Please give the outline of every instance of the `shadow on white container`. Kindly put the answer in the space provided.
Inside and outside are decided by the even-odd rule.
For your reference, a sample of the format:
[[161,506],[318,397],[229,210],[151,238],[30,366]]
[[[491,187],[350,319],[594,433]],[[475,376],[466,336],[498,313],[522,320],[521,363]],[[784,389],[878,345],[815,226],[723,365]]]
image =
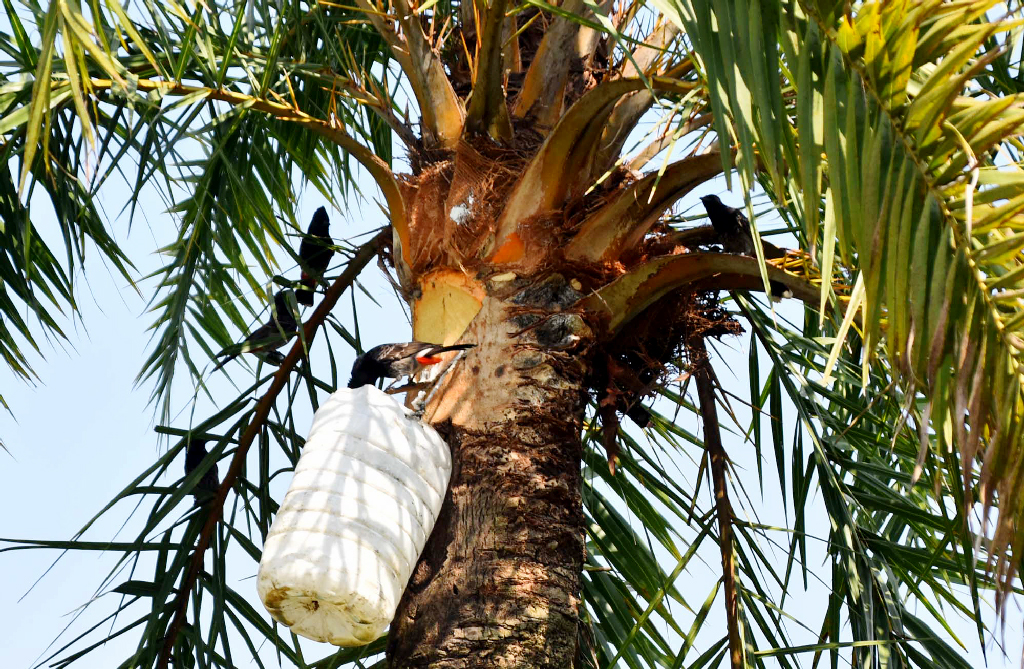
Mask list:
[[451,473],[450,449],[435,430],[416,419],[396,399],[371,386],[336,391],[318,410],[288,491],[269,531],[260,563],[257,585],[259,596],[274,619],[290,627],[297,635],[342,646],[365,645],[382,636],[390,623],[409,578],[440,511]]

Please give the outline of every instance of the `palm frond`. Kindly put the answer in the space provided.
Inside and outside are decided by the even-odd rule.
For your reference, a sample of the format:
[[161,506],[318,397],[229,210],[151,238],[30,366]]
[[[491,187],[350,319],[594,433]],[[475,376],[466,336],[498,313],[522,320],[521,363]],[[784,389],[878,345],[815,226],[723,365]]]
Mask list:
[[[350,157],[364,164],[381,183],[398,223],[405,216],[388,165],[392,128],[404,128],[385,84],[373,73],[390,62],[379,35],[354,21],[354,11],[311,6],[298,20],[269,1],[254,10],[266,19],[256,31],[246,30],[246,3],[236,4],[230,25],[221,25],[200,8],[190,14],[176,3],[147,5],[140,15],[128,16],[116,2],[80,10],[75,4],[54,2],[48,11],[31,6],[44,30],[41,47],[30,47],[23,26],[4,50],[18,55],[16,69],[6,72],[0,98],[4,159],[22,158],[18,186],[9,178],[0,180],[9,225],[3,234],[20,237],[5,247],[20,254],[11,258],[9,290],[36,313],[44,331],[62,336],[55,310],[76,305],[72,277],[85,258],[81,240],[89,239],[130,283],[131,266],[91,203],[127,156],[140,165],[125,202],[132,216],[140,209],[145,185],[158,184],[179,224],[177,241],[164,250],[166,263],[160,274],[161,291],[152,299],[154,348],[139,374],[139,382],[153,379],[153,396],[165,412],[176,370],[183,363],[194,385],[200,380],[202,365],[191,356],[191,345],[213,352],[228,345],[223,314],[241,331],[267,301],[264,279],[279,267],[273,250],[289,243],[278,216],[296,228],[291,172],[297,168],[330,202],[340,203],[335,186],[349,192],[354,182]],[[62,267],[33,232],[18,193],[31,196],[38,184],[45,189],[57,214],[66,243],[66,257]],[[30,378],[32,370],[11,333],[3,335],[5,358],[15,372]],[[34,333],[11,305],[4,311],[29,346],[35,348]],[[21,26],[16,9],[5,6],[14,26]],[[110,39],[117,29],[124,32],[124,42]],[[33,72],[34,81],[16,79]],[[94,153],[100,165],[89,164]]]
[[[788,204],[802,236],[828,277],[837,269],[834,256],[854,275],[865,279],[861,312],[865,386],[870,362],[883,357],[899,374],[906,393],[922,392],[929,400],[925,423],[939,434],[936,455],[953,445],[962,455],[964,480],[959,486],[971,495],[970,474],[979,463],[983,473],[979,494],[987,506],[999,500],[1000,518],[992,532],[994,568],[1009,588],[1023,544],[1024,499],[1016,483],[1024,470],[1019,438],[1024,420],[1024,368],[1021,364],[1020,327],[1024,326],[1018,281],[1024,238],[1017,230],[1024,199],[1019,167],[996,156],[1020,132],[1024,118],[1014,98],[998,98],[972,84],[997,62],[1005,73],[1002,43],[1014,22],[984,19],[995,3],[983,1],[964,6],[931,1],[861,4],[846,13],[836,4],[722,6],[699,2],[657,2],[686,30],[703,65],[719,135],[734,137],[739,151],[737,162],[745,188],[753,187],[757,163],[766,169],[764,184],[782,206]],[[928,448],[927,427],[921,428],[921,450]],[[822,311],[828,298],[827,282],[821,288]],[[799,121],[794,130],[788,122],[794,114]]]

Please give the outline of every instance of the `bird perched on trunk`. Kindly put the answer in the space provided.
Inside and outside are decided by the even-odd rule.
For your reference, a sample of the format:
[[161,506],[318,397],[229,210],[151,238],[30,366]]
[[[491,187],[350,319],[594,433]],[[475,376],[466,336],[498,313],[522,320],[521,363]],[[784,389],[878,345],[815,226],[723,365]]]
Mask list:
[[460,344],[448,346],[419,342],[380,344],[356,358],[352,368],[352,375],[347,387],[354,388],[376,383],[381,378],[399,378],[403,376],[413,376],[426,366],[440,363],[443,359],[438,355],[447,351],[471,349],[476,344]]
[[[196,505],[203,503],[211,498],[216,492],[220,484],[217,466],[215,462],[198,481],[192,490]],[[188,445],[186,451],[184,470],[187,478],[202,462],[208,454],[206,447],[207,439],[192,439]]]
[[[756,253],[750,222],[740,210],[726,205],[715,195],[708,195],[700,198],[707,212],[712,226],[724,252],[755,257]],[[765,259],[777,259],[785,256],[785,250],[763,240],[761,244]],[[771,298],[791,297],[792,293],[785,285],[778,281],[770,281]]]
[[269,364],[278,365],[284,360],[284,355],[276,350],[288,342],[297,333],[298,325],[289,301],[290,290],[282,290],[275,293],[273,309],[269,321],[251,332],[242,344],[234,346],[221,355],[228,356],[212,370],[215,371],[242,353],[252,353]]
[[332,246],[333,242],[329,234],[329,219],[325,208],[321,207],[316,210],[305,236],[300,243],[299,252],[300,263],[302,271],[301,280],[310,290],[300,289],[296,291],[296,300],[300,304],[310,307],[313,303],[313,291],[327,269],[334,253]]

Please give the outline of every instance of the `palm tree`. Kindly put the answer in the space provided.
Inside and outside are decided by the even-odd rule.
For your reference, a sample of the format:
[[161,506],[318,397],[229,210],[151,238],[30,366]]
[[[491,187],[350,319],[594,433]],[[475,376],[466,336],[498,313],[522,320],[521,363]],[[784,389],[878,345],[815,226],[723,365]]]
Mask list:
[[[34,374],[23,351],[43,333],[63,337],[57,312],[76,306],[74,276],[93,247],[130,281],[135,273],[93,201],[113,174],[127,175],[134,213],[143,184],[160,181],[179,227],[151,302],[157,340],[140,373],[164,410],[176,372],[202,389],[202,359],[231,346],[268,302],[281,250],[293,255],[293,172],[330,199],[362,169],[378,187],[391,224],[368,242],[343,246],[346,259],[281,365],[192,429],[216,442],[203,466],[171,487],[155,485],[186,445],[188,431],[165,425],[171,448],[114,500],[143,494],[150,504],[144,528],[132,542],[26,542],[78,550],[121,550],[121,564],[151,568],[152,576],[112,574],[105,586],[123,595],[109,631],[85,631],[61,656],[70,663],[123,631],[138,636],[138,652],[122,666],[230,666],[232,642],[256,657],[265,638],[286,661],[306,667],[300,646],[228,584],[225,556],[237,547],[255,561],[277,505],[268,495],[271,455],[295,461],[302,443],[291,415],[297,404],[343,385],[335,365],[299,365],[315,336],[360,345],[331,311],[367,264],[379,257],[411,311],[413,339],[478,344],[471,357],[443,379],[424,416],[447,437],[456,462],[448,499],[385,640],[331,654],[314,666],[334,666],[385,652],[394,667],[745,666],[797,663],[800,652],[849,659],[856,666],[969,666],[946,642],[950,606],[983,630],[979,592],[1013,592],[1022,546],[1022,278],[1021,75],[1013,14],[998,18],[995,0],[828,3],[716,2],[379,2],[91,3],[6,4],[1,100],[4,359],[26,379]],[[795,248],[781,253],[755,233],[748,253],[733,253],[720,231],[673,206],[720,175],[768,196]],[[764,486],[762,460],[776,463],[789,526],[770,527],[734,510],[745,494],[721,437],[730,422],[754,444],[758,485]],[[739,419],[719,381],[706,343],[749,329],[750,424]],[[827,612],[813,624],[792,615],[793,593],[822,573],[807,561],[809,539],[819,538],[829,567]],[[215,499],[178,520],[178,505],[216,461],[230,459]],[[46,199],[57,213],[67,249],[60,258],[34,231],[28,206]],[[711,550],[720,576],[703,592],[684,592],[673,583]],[[781,285],[809,307],[794,325],[754,297]],[[696,483],[674,477],[664,459],[696,452]],[[718,599],[728,625],[720,639],[699,638]],[[643,441],[619,424],[624,413],[647,425]],[[808,533],[813,517],[828,519],[825,537]],[[798,622],[815,641],[796,644]],[[636,409],[653,393],[660,399],[648,412]],[[703,437],[687,429],[698,416]]]

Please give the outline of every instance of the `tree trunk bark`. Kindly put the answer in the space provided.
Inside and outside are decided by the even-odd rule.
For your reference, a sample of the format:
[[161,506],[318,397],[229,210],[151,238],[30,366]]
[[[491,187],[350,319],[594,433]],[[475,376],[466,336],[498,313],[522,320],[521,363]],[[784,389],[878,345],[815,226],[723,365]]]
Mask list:
[[391,668],[420,667],[571,667],[575,658],[579,622],[580,576],[585,550],[580,477],[582,416],[586,401],[586,365],[580,354],[589,342],[589,332],[578,315],[561,311],[576,292],[557,276],[504,296],[488,296],[464,340],[479,344],[459,362],[425,415],[446,437],[453,450],[454,469],[444,507],[392,622],[387,653]]

